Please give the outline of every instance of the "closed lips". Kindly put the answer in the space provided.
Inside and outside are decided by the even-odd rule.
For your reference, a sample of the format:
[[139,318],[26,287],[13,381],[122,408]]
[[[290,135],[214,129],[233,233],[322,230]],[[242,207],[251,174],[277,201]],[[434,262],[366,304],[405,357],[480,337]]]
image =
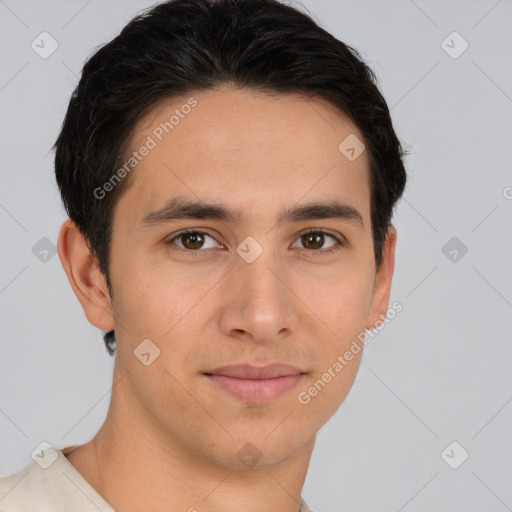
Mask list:
[[271,379],[285,376],[300,375],[305,373],[293,366],[285,364],[271,364],[263,367],[257,367],[249,365],[234,365],[221,367],[211,371],[205,372],[206,375],[216,375],[242,379],[256,379],[254,380]]
[[258,367],[246,364],[226,366],[204,373],[208,380],[224,392],[242,402],[262,405],[269,404],[286,394],[302,380],[305,374],[297,368],[286,364],[275,363],[262,367]]

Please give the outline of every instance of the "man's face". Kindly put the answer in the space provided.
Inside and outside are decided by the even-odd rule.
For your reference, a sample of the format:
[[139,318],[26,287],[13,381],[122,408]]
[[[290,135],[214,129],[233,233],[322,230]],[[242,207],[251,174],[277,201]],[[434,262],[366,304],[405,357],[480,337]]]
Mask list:
[[[123,383],[127,422],[150,421],[166,440],[220,465],[242,466],[238,453],[249,442],[249,454],[263,465],[281,463],[307,444],[343,402],[357,374],[362,349],[339,371],[331,372],[331,379],[316,394],[306,393],[352,345],[353,341],[387,309],[387,302],[372,303],[376,274],[372,242],[370,216],[369,160],[366,151],[352,162],[337,147],[349,134],[364,139],[356,127],[324,100],[307,100],[295,95],[270,96],[259,93],[224,88],[191,95],[198,105],[182,109],[190,96],[158,105],[138,124],[131,142],[131,151],[138,151],[151,137],[156,143],[133,169],[133,181],[115,206],[110,266],[118,355],[116,363],[127,373]],[[272,363],[285,363],[303,372],[292,387],[274,395],[258,395],[258,382],[253,393],[232,394],[207,374],[222,366],[245,364],[260,367]],[[185,218],[156,222],[142,222],[178,195],[182,200],[215,204],[240,213],[240,219]],[[335,201],[355,209],[361,217],[360,223],[355,214],[329,218],[288,218],[278,222],[278,214],[310,203],[329,204]],[[179,109],[182,115],[169,133],[157,129]],[[149,366],[141,363],[139,344],[148,338],[160,351],[158,358],[152,344],[144,345]],[[184,228],[196,232],[177,237]]]

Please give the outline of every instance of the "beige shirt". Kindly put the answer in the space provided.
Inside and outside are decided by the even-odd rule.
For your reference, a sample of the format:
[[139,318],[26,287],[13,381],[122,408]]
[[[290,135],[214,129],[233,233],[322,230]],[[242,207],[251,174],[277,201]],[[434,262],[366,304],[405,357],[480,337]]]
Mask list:
[[[75,449],[80,445],[73,445],[58,449],[50,447],[42,450],[40,454],[35,454],[34,458],[23,470],[0,479],[0,512],[116,512],[81,475],[64,455]],[[312,512],[305,501],[301,498],[299,512]]]

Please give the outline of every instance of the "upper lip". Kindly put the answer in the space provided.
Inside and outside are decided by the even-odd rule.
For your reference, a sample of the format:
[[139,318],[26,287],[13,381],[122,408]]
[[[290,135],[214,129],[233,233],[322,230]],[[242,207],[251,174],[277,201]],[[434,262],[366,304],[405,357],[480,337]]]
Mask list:
[[204,373],[207,375],[219,375],[244,379],[267,379],[285,376],[298,375],[305,373],[297,368],[290,365],[274,363],[263,367],[257,367],[250,365],[233,365],[220,367]]

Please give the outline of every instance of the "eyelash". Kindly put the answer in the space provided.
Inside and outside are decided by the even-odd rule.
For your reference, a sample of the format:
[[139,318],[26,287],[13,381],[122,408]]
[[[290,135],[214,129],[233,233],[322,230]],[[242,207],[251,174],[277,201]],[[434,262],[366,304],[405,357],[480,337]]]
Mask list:
[[[298,239],[305,235],[312,234],[316,234],[320,233],[328,236],[334,239],[338,243],[329,249],[322,250],[306,249],[303,250],[310,252],[310,255],[315,256],[320,256],[334,253],[342,249],[345,245],[344,241],[327,231],[320,229],[310,229],[300,233],[299,232]],[[181,231],[169,239],[165,241],[165,244],[169,246],[173,245],[174,241],[187,234],[200,234],[207,235],[212,238],[215,238],[207,232],[196,229],[186,229]],[[174,250],[178,250],[194,256],[199,256],[199,253],[206,251],[200,249],[196,250],[186,249],[177,246],[172,248]]]

